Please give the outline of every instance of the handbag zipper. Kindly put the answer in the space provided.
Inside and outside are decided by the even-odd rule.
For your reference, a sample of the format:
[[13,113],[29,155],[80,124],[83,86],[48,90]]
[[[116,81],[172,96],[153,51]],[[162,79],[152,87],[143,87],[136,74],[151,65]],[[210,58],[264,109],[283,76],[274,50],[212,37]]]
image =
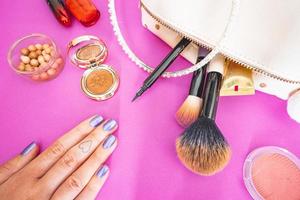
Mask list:
[[[180,36],[190,40],[197,45],[207,49],[209,50],[213,49],[210,46],[203,41],[201,41],[192,37],[188,34],[184,32],[177,29],[165,21],[161,19],[154,14],[140,1],[140,5],[142,9],[143,8],[156,22],[173,31],[180,35]],[[235,59],[233,57],[222,54],[228,60],[235,63],[240,65],[257,73],[262,75],[267,76],[274,79],[293,84],[300,84],[300,81],[295,81],[284,78],[270,73],[266,71],[249,65],[240,61],[238,61]]]

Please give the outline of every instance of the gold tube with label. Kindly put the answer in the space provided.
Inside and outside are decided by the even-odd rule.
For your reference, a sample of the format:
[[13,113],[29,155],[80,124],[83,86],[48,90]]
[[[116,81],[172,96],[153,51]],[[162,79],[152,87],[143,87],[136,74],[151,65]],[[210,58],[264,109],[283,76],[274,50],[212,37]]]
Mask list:
[[225,75],[222,86],[220,94],[222,96],[230,96],[249,95],[254,95],[255,91],[254,84],[252,76],[252,71],[235,63],[231,62],[229,62],[226,75]]

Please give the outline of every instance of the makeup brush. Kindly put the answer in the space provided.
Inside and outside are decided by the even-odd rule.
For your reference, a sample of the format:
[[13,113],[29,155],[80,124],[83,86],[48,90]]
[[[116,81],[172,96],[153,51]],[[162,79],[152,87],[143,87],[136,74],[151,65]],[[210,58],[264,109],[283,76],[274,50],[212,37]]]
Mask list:
[[185,130],[182,136],[177,139],[176,144],[177,155],[181,161],[187,168],[195,173],[202,175],[212,175],[222,170],[226,166],[230,159],[231,155],[231,150],[226,140],[217,126],[215,120],[221,84],[225,66],[225,58],[218,54],[209,64],[204,95],[204,101],[203,110],[200,117]]
[[[193,77],[191,83],[188,97],[185,100],[178,110],[176,114],[176,119],[179,124],[183,127],[188,127],[192,123],[199,117],[199,113],[201,112],[203,104],[202,94],[203,92],[205,82],[205,78],[207,65],[204,66],[193,73]],[[204,49],[199,47],[197,62],[199,62],[206,56],[208,52]]]
[[156,81],[167,69],[175,60],[185,48],[189,45],[191,41],[185,38],[183,38],[172,50],[163,60],[158,66],[148,77],[143,83],[143,85],[136,94],[132,101],[134,101],[139,97],[156,82]]

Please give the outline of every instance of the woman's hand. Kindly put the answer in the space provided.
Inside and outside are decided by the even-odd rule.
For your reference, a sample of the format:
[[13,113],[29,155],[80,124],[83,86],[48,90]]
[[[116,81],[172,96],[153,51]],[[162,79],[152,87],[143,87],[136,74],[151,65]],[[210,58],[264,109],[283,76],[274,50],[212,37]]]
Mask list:
[[32,143],[24,149],[22,153],[4,164],[0,166],[0,199],[11,200],[72,200],[70,199],[90,200],[95,199],[99,190],[100,190],[108,176],[109,170],[108,166],[103,164],[117,146],[116,137],[111,134],[117,129],[117,123],[113,120],[105,120],[100,116],[96,116],[84,121],[76,127],[61,137],[42,153],[38,155],[39,150],[36,143]]

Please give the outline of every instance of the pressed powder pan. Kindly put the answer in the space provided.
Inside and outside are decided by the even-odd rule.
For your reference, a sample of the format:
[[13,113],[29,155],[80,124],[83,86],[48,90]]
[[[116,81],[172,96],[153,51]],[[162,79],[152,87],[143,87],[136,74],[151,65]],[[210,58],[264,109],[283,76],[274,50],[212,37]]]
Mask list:
[[112,97],[118,87],[119,83],[118,77],[116,73],[110,66],[106,65],[98,65],[100,66],[93,67],[85,71],[81,80],[81,88],[84,92],[87,95],[91,98],[97,100],[105,100]]
[[103,46],[98,44],[89,44],[77,50],[76,53],[75,60],[76,58],[78,62],[80,61],[84,61],[89,60],[89,61],[93,59],[97,60],[103,53],[105,50]]
[[300,200],[300,162],[298,158],[293,154],[286,150],[282,148],[276,147],[264,147],[255,150],[249,154],[244,164],[244,179],[245,185],[254,200],[276,200],[280,199],[287,200]]
[[107,48],[105,44],[98,38],[94,36],[81,36],[72,40],[69,44],[68,53],[71,60],[75,65],[81,68],[87,69],[84,73],[81,79],[81,88],[84,93],[90,98],[99,101],[108,99],[112,97],[117,89],[119,85],[119,78],[116,72],[111,66],[102,64],[107,57]]

